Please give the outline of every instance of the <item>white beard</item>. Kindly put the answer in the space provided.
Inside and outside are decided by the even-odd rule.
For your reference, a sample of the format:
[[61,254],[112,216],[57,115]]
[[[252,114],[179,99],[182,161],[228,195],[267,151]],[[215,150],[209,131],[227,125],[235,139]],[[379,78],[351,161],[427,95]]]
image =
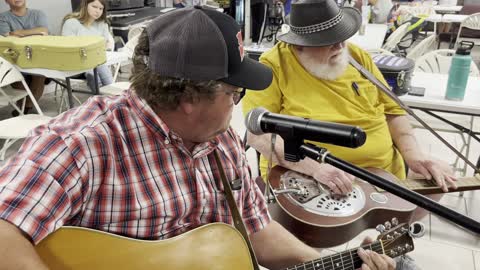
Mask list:
[[337,57],[334,64],[322,64],[318,63],[316,59],[303,54],[298,54],[299,61],[306,70],[312,75],[317,78],[331,81],[335,80],[345,72],[347,67],[349,63],[349,53],[348,48],[345,47],[342,51]]

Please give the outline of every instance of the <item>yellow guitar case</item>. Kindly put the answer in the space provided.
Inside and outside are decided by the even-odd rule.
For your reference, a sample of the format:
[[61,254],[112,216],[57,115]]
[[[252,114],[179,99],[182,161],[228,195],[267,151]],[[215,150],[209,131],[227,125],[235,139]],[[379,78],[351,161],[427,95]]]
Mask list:
[[104,37],[94,36],[29,36],[27,37],[0,37],[0,56],[6,60],[22,68],[43,68],[64,71],[84,70],[91,69],[106,62],[105,41]]

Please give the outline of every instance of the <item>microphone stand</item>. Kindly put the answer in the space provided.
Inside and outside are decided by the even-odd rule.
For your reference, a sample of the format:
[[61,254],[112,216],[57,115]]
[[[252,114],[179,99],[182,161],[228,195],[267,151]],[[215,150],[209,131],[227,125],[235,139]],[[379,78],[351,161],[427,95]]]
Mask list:
[[[308,157],[320,163],[326,163],[340,169],[366,181],[373,185],[381,188],[397,196],[423,208],[456,224],[461,226],[477,234],[480,234],[480,223],[477,221],[459,213],[415,192],[405,188],[397,184],[376,175],[366,170],[356,166],[343,160],[331,155],[328,150],[309,143],[302,143],[297,150],[297,153],[301,158]],[[285,145],[287,145],[288,141],[285,141]]]

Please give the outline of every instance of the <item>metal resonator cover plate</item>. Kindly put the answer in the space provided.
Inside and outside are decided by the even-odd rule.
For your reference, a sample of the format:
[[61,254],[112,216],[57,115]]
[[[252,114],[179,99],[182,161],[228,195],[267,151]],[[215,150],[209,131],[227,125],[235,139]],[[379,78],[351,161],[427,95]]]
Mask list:
[[302,194],[297,194],[289,193],[285,194],[288,198],[302,207],[307,211],[324,216],[341,217],[347,217],[355,214],[365,207],[366,200],[365,195],[362,189],[356,184],[353,185],[353,191],[344,196],[330,195],[334,193],[327,187],[323,185],[309,176],[304,175],[294,171],[289,170],[282,175],[280,179],[280,185],[281,189],[292,189],[303,190]]

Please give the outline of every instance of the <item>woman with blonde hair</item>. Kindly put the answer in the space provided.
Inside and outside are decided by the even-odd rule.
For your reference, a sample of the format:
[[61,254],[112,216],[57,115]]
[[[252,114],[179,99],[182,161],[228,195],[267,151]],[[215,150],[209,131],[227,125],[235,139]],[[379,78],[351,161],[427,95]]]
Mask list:
[[[107,50],[112,50],[114,45],[113,39],[110,34],[106,16],[106,0],[82,0],[79,12],[72,13],[66,16],[63,21],[62,32],[62,36],[101,36],[105,38]],[[112,74],[109,68],[105,64],[97,67],[98,78],[97,79],[99,86],[111,84],[113,81]],[[87,83],[91,90],[95,88],[95,84],[93,72],[86,72]]]

